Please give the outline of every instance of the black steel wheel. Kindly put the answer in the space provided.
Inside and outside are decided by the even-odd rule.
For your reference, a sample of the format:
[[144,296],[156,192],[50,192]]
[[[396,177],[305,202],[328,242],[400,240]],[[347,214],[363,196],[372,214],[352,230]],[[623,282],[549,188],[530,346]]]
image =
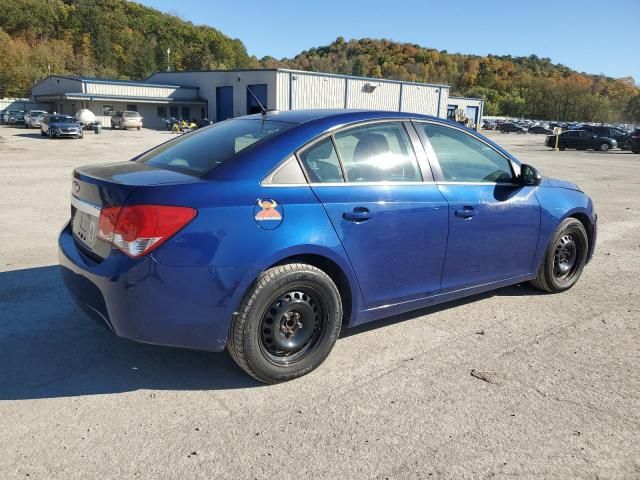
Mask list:
[[316,290],[305,288],[298,288],[279,295],[263,314],[261,324],[261,347],[266,357],[278,365],[285,365],[297,361],[306,355],[316,347],[326,325],[326,308],[322,299]]
[[336,342],[342,323],[342,305],[339,291],[329,276],[320,269],[307,264],[293,263],[277,266],[263,272],[246,295],[232,321],[227,349],[238,365],[250,375],[263,383],[276,383],[293,379],[311,372],[325,360]]
[[543,259],[536,278],[530,282],[536,288],[553,293],[558,293],[569,289],[577,282],[582,272],[588,256],[589,243],[587,233],[583,224],[575,218],[567,218],[560,225],[553,236]]

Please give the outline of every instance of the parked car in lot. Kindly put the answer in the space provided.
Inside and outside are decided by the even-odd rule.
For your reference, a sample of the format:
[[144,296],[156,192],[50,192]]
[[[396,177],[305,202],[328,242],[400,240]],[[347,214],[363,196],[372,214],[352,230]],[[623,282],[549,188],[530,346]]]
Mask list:
[[11,110],[9,111],[8,112],[7,119],[7,123],[10,125],[19,125],[24,123],[24,111],[20,110]]
[[25,127],[30,128],[39,128],[42,120],[45,115],[47,115],[47,112],[42,110],[29,110],[24,116],[24,123]]
[[514,133],[523,134],[527,133],[527,129],[524,127],[514,123],[508,122],[499,125],[498,129],[503,133]]
[[562,292],[574,286],[594,251],[597,219],[592,200],[573,183],[544,177],[480,134],[449,121],[421,115],[396,112],[332,110],[296,110],[230,119],[176,138],[128,161],[76,168],[72,176],[71,218],[59,235],[59,258],[64,282],[79,306],[117,335],[142,342],[215,351],[227,349],[240,367],[261,382],[274,383],[304,375],[319,366],[330,352],[342,328],[525,281],[546,292]]
[[[617,147],[617,140],[598,136],[584,130],[569,130],[562,133],[558,138],[558,147],[560,150],[571,149],[584,150],[591,149],[605,151]],[[546,146],[554,148],[556,145],[556,135],[551,135],[546,138]]]
[[553,130],[549,128],[539,125],[535,125],[530,127],[529,126],[528,133],[535,134],[544,134],[549,135],[553,134]]
[[600,137],[610,138],[616,140],[618,147],[624,150],[628,150],[631,149],[631,135],[627,132],[617,128],[608,126],[596,126],[585,125],[581,129],[589,132]]
[[61,114],[53,114],[44,116],[41,122],[41,136],[48,136],[51,138],[61,138],[65,137],[76,138],[83,138],[83,131],[81,126],[73,116]]
[[111,128],[122,128],[120,129],[129,128],[135,128],[139,130],[143,127],[143,119],[138,112],[134,111],[118,111],[115,115],[111,117]]
[[631,147],[630,147],[633,153],[640,153],[640,128],[636,128],[631,134]]

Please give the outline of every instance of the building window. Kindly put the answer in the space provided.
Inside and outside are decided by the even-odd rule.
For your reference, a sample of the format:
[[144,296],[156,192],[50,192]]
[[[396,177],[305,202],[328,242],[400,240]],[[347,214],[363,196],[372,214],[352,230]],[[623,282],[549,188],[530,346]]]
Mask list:
[[179,110],[177,106],[171,106],[170,109],[170,116],[176,118],[179,116]]
[[185,120],[190,120],[190,108],[188,107],[182,107],[181,110],[182,118]]
[[157,109],[157,116],[161,118],[163,118],[167,116],[167,111],[165,106],[158,106]]
[[114,114],[114,110],[113,105],[103,105],[102,108],[102,115],[105,116],[113,116]]
[[203,107],[201,107],[200,115],[201,113],[200,118],[202,119],[206,118],[205,108]]
[[458,107],[457,105],[448,105],[447,110],[447,119],[456,121],[455,120],[455,112]]
[[127,111],[138,111],[138,109],[137,105],[132,104],[128,104],[126,108]]

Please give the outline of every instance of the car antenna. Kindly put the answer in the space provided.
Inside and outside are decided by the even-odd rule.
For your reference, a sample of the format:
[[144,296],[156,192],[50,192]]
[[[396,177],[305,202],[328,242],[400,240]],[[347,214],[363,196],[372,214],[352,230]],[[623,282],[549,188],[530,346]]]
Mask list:
[[[258,104],[260,108],[261,112],[263,116],[267,115],[267,110],[257,97],[252,90],[249,85],[247,85],[247,89],[253,98]],[[242,81],[242,78],[238,74],[237,79],[238,81]]]

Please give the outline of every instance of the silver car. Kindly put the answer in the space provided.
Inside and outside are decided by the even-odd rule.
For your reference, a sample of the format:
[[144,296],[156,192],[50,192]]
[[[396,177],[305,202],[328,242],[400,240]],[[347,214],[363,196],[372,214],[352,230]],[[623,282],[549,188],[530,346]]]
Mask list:
[[47,113],[46,111],[38,110],[31,110],[26,113],[24,117],[24,121],[25,127],[30,128],[40,128],[42,120]]
[[115,115],[111,117],[111,126],[113,129],[118,128],[124,129],[127,128],[137,128],[137,131],[141,129],[143,125],[143,117],[136,111],[118,111]]

